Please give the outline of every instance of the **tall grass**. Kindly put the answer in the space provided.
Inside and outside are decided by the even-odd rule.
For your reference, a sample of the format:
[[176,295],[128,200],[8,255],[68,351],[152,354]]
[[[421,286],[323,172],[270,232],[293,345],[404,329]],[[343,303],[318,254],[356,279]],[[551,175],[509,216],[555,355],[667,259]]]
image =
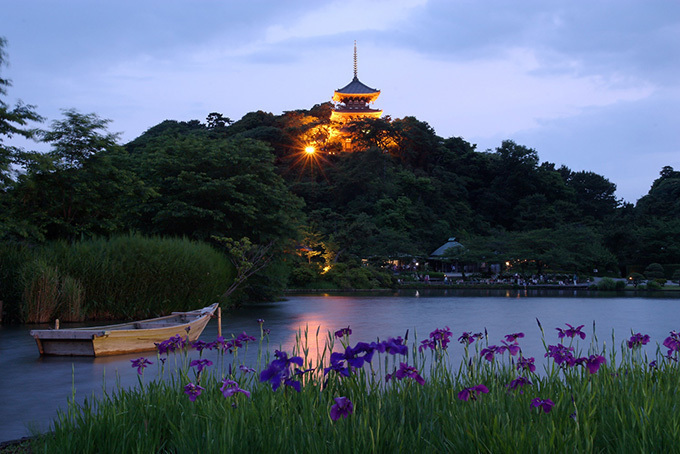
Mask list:
[[195,309],[215,302],[229,285],[234,275],[233,267],[224,255],[205,244],[189,240],[130,235],[68,243],[61,241],[35,248],[23,256],[23,262],[13,264],[19,268],[17,285],[21,286],[21,301],[5,301],[5,305],[20,305],[21,322],[50,322],[56,317],[68,321],[91,319],[120,319],[143,318],[169,312]]
[[[623,342],[619,348],[600,346],[595,336],[583,347],[572,339],[564,347],[575,346],[574,354],[601,356],[607,361],[591,372],[584,365],[560,366],[550,358],[535,372],[517,370],[520,354],[498,353],[488,362],[485,352],[492,347],[487,339],[463,347],[459,366],[450,368],[449,349],[441,342],[432,350],[420,350],[418,341],[406,344],[408,349],[397,354],[376,352],[371,362],[352,369],[348,376],[336,371],[323,371],[344,354],[347,359],[361,346],[345,335],[336,340],[331,333],[321,336],[317,333],[300,332],[292,355],[299,355],[301,366],[293,362],[287,379],[301,383],[300,392],[282,382],[280,389],[273,391],[272,381],[262,381],[261,371],[271,371],[276,361],[268,355],[266,333],[262,330],[256,361],[259,370],[253,374],[240,369],[246,356],[231,338],[232,353],[220,348],[217,360],[199,374],[190,359],[202,358],[203,353],[178,351],[173,362],[161,354],[143,374],[151,374],[156,366],[159,379],[144,383],[140,376],[139,388],[118,391],[80,404],[72,402],[54,423],[54,431],[34,441],[34,452],[353,452],[675,452],[680,441],[680,418],[677,411],[677,343],[665,357],[659,347],[652,368],[638,346],[631,349]],[[350,398],[354,411],[334,421],[330,412],[338,397]],[[238,387],[251,392],[249,397],[240,392],[226,398],[221,391],[224,378],[236,381]],[[420,385],[415,378],[394,373],[405,362],[422,374],[426,383]],[[482,384],[490,391],[462,401],[460,391]],[[201,385],[205,390],[192,402],[183,389],[189,383]],[[555,405],[548,413],[531,405],[534,398],[550,399]],[[521,374],[532,383],[516,389],[508,385]],[[168,373],[174,363],[179,369]]]
[[37,259],[29,264],[24,273],[22,274],[24,287],[23,299],[25,302],[23,309],[24,316],[27,323],[46,323],[53,319],[57,309],[59,294],[59,275],[58,271],[55,267],[50,265],[43,259]]

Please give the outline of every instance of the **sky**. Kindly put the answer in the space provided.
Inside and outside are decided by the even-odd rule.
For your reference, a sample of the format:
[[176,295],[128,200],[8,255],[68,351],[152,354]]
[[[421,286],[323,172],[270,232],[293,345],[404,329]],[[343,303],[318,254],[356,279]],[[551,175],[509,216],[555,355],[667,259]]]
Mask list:
[[0,75],[13,81],[5,101],[31,103],[46,120],[42,127],[62,118],[61,109],[72,109],[110,119],[109,131],[121,133],[121,143],[129,142],[163,120],[204,120],[210,112],[218,112],[235,120],[252,111],[262,110],[276,115],[330,101],[334,91],[350,82],[353,75],[353,44],[357,40],[359,80],[382,92],[374,106],[393,118],[413,116],[430,124],[441,138],[460,137],[477,146],[477,151],[494,150],[506,139],[536,150],[541,160],[602,175],[617,185],[617,198],[633,203],[646,194],[664,165],[680,170],[680,0],[517,0],[347,0],[339,1],[115,0],[0,0],[0,36],[6,37],[8,66],[0,68]]

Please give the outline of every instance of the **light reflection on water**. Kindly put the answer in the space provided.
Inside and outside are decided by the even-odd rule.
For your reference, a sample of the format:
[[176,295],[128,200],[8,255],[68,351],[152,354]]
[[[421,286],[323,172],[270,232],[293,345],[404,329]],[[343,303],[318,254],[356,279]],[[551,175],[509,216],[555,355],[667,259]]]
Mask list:
[[[547,343],[557,344],[556,327],[565,327],[565,323],[584,326],[587,336],[585,346],[589,345],[594,320],[599,343],[612,347],[612,329],[616,334],[616,347],[628,338],[632,329],[651,336],[652,344],[661,343],[671,330],[680,330],[680,295],[598,297],[591,293],[581,293],[566,289],[557,292],[472,290],[420,291],[420,297],[415,297],[415,290],[388,296],[325,295],[307,296],[291,296],[285,301],[251,305],[223,316],[223,335],[244,333],[259,337],[258,318],[265,319],[265,327],[272,331],[267,343],[270,352],[279,348],[291,353],[299,331],[307,329],[309,340],[308,358],[315,362],[322,353],[327,332],[350,326],[353,332],[349,343],[376,341],[409,334],[409,343],[426,338],[433,329],[449,326],[454,335],[449,354],[452,364],[459,364],[464,349],[455,341],[463,331],[482,332],[486,329],[491,344],[499,344],[505,333],[524,332],[526,337],[520,340],[525,356],[535,356],[538,364],[542,359],[544,351],[536,319],[540,320],[545,330]],[[76,398],[79,402],[93,393],[101,395],[103,376],[110,391],[118,379],[124,387],[137,386],[138,377],[129,360],[143,356],[139,354],[100,358],[39,357],[34,341],[28,333],[31,326],[0,327],[0,361],[3,371],[0,375],[0,442],[30,434],[26,425],[33,425],[40,430],[47,430],[58,408],[64,408],[75,384]],[[257,344],[238,354],[248,363],[256,365]],[[217,324],[213,319],[200,339],[210,341],[217,337]],[[156,363],[145,371],[145,381],[156,377]],[[317,328],[320,336],[318,350],[315,339]],[[155,363],[154,353],[146,355]],[[656,348],[654,344],[648,351],[653,354]],[[336,350],[342,347],[336,341]]]

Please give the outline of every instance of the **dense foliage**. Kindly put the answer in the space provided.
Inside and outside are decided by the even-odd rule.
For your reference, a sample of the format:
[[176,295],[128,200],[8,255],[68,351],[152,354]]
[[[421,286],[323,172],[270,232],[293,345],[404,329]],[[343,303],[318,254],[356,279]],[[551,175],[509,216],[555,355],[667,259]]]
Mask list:
[[[0,79],[0,242],[36,245],[59,240],[69,241],[137,232],[166,237],[186,237],[222,247],[224,239],[247,239],[255,245],[270,245],[271,258],[238,298],[271,298],[292,281],[298,286],[386,285],[379,273],[354,271],[363,263],[383,264],[388,259],[420,263],[450,237],[457,237],[467,248],[448,255],[443,262],[496,263],[508,273],[539,274],[544,271],[621,276],[643,272],[650,263],[660,263],[668,280],[680,267],[680,172],[665,166],[648,193],[634,205],[615,199],[616,185],[601,175],[540,161],[538,151],[506,139],[494,150],[479,151],[462,137],[440,138],[428,124],[413,117],[369,119],[341,126],[330,123],[331,103],[277,115],[257,110],[235,122],[214,111],[204,121],[163,121],[126,145],[118,143],[119,136],[108,131],[108,120],[69,108],[43,132],[30,125],[42,120],[31,105],[10,106],[5,99],[10,80]],[[46,141],[52,149],[44,155],[7,144],[15,135]],[[5,61],[4,41],[0,41],[0,68]],[[13,294],[0,294],[0,299],[15,298]]]
[[219,300],[233,278],[234,269],[225,256],[207,244],[189,240],[129,235],[72,242],[57,241],[30,248],[14,245],[3,245],[0,249],[0,274],[3,294],[16,296],[7,300],[5,306],[8,318],[15,321],[46,323],[58,318],[62,321],[79,321],[91,319],[136,319],[199,308]]

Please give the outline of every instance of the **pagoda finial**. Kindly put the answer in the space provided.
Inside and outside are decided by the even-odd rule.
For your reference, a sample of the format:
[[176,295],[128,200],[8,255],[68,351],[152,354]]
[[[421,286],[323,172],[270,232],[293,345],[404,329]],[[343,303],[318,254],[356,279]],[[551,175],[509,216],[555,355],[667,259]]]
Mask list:
[[354,79],[358,79],[357,72],[357,44],[355,39],[354,42],[354,55],[353,59],[354,63]]

